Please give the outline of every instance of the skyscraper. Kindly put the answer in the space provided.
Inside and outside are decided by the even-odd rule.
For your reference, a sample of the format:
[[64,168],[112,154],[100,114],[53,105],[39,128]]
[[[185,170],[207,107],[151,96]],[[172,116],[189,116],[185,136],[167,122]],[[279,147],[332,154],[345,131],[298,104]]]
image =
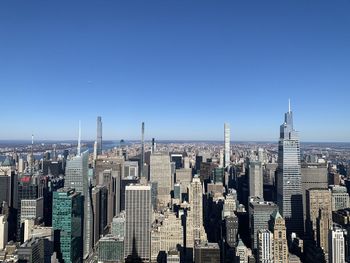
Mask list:
[[226,168],[230,163],[230,125],[228,123],[224,123],[224,167]]
[[96,140],[97,144],[97,155],[101,155],[102,153],[102,120],[101,116],[98,116],[97,119],[97,136]]
[[[329,189],[310,189],[306,191],[306,209],[307,213],[306,218],[306,226],[307,232],[324,251],[326,254],[328,251],[328,232],[320,228],[320,223],[324,228],[328,229],[331,224],[332,219],[331,198],[331,193]],[[323,218],[320,218],[322,214]],[[320,235],[321,232],[324,235]]]
[[188,217],[188,227],[186,231],[194,234],[192,240],[186,240],[188,247],[193,247],[192,243],[193,244],[197,242],[204,241],[207,239],[203,224],[203,187],[199,177],[195,176],[193,180],[188,189],[189,197],[190,211],[187,211]]
[[258,254],[257,252],[258,258],[258,263],[273,263],[273,235],[269,230],[265,229],[260,229],[258,232],[258,237],[257,235],[258,243]]
[[84,243],[84,252],[83,257],[86,258],[90,253],[92,249],[93,238],[92,233],[93,229],[92,218],[92,213],[90,193],[90,187],[91,183],[89,178],[88,171],[89,170],[88,165],[89,152],[85,151],[79,155],[75,156],[70,160],[67,161],[65,176],[65,188],[73,188],[84,197],[84,225],[83,229]]
[[288,248],[286,230],[285,221],[278,211],[277,209],[271,216],[270,222],[270,229],[273,234],[273,247],[274,263],[287,263],[289,262],[288,257]]
[[249,196],[258,197],[263,200],[263,172],[262,163],[259,161],[250,161],[249,164]]
[[287,113],[285,113],[285,121],[280,127],[280,137],[278,151],[277,187],[277,201],[281,214],[285,219],[288,233],[295,232],[301,236],[303,233],[303,214],[301,182],[300,150],[300,146],[298,133],[293,129],[293,115],[289,105],[289,109]]
[[144,168],[145,158],[144,141],[144,130],[145,126],[143,121],[142,123],[141,133],[141,153],[140,170],[140,178],[144,177]]
[[344,231],[341,227],[334,226],[329,232],[329,263],[345,263],[345,246],[344,235]]
[[251,198],[250,202],[249,203],[249,210],[250,230],[252,246],[252,249],[257,249],[257,244],[258,230],[263,229],[268,229],[268,224],[272,213],[274,213],[278,208],[276,204],[272,202],[261,201],[258,199]]
[[83,254],[82,248],[83,246],[82,230],[83,224],[83,202],[81,194],[74,191],[74,189],[59,189],[58,191],[53,193],[53,206],[52,225],[54,232],[55,248],[55,252],[58,252],[59,258],[67,262],[81,262]]
[[151,201],[151,185],[135,185],[131,184],[131,185],[126,186],[125,195],[126,228],[125,238],[124,257],[131,260],[130,262],[136,262],[141,259],[141,260],[145,261],[149,260],[150,256],[150,236],[152,212]]
[[169,154],[160,152],[155,152],[150,157],[150,180],[153,186],[157,191],[157,207],[166,207],[168,203],[170,203],[171,198],[170,193],[172,189],[172,185],[171,166]]
[[8,239],[8,227],[7,216],[5,215],[0,214],[0,250],[3,250],[5,247],[7,243]]

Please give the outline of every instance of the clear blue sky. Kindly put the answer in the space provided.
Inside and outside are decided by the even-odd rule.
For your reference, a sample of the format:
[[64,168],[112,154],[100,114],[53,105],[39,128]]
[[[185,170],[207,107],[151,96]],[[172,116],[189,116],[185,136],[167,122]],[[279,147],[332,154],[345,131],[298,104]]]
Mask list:
[[223,139],[223,122],[231,123],[232,140],[277,140],[280,125],[291,97],[295,128],[300,131],[302,141],[350,141],[349,103],[350,93],[350,1],[310,1],[306,0],[274,1],[190,1],[186,0],[160,1],[26,1],[0,1],[0,100],[1,120],[0,139],[30,139],[32,132],[39,139],[73,139],[77,137],[78,119],[82,121],[83,139],[95,138],[96,129],[96,116],[101,115],[103,119],[104,135],[105,139],[139,139],[141,121],[146,122],[146,138],[169,139]]

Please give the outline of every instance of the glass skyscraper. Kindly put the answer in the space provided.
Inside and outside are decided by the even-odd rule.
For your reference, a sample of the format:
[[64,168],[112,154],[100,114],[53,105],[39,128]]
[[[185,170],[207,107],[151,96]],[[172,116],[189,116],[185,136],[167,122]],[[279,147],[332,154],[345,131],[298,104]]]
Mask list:
[[294,232],[301,235],[303,234],[303,211],[302,200],[301,177],[300,152],[300,146],[298,133],[293,129],[293,115],[289,104],[289,109],[287,113],[285,113],[285,121],[280,127],[280,137],[278,151],[277,185],[277,201],[281,214],[285,219],[288,233]]
[[82,228],[83,226],[83,200],[81,194],[74,191],[74,189],[65,189],[63,188],[53,193],[53,205],[52,226],[54,231],[55,249],[59,258],[68,263],[82,262],[83,248]]
[[64,188],[73,188],[79,193],[83,196],[84,202],[84,225],[83,229],[84,243],[84,258],[87,258],[92,250],[92,213],[90,193],[89,189],[90,187],[89,171],[88,164],[89,152],[85,151],[79,155],[75,156],[70,160],[69,159],[66,166],[65,181]]

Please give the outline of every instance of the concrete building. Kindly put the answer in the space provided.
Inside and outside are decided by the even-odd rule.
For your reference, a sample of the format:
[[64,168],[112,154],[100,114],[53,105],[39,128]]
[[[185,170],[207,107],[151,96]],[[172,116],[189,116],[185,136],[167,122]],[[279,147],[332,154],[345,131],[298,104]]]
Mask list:
[[155,216],[156,218],[152,225],[151,236],[151,261],[156,263],[158,258],[159,252],[166,252],[172,250],[176,250],[179,245],[183,247],[184,243],[184,234],[183,229],[182,222],[181,218],[177,217],[172,211],[167,211],[162,214],[158,214]]
[[273,233],[273,249],[274,263],[288,263],[289,261],[289,256],[287,240],[286,228],[285,221],[278,211],[277,209],[271,216],[271,218],[269,224],[270,231]]
[[330,187],[332,195],[332,211],[348,208],[350,207],[349,196],[349,195],[345,186],[333,185],[330,186]]
[[263,170],[262,163],[258,161],[250,161],[249,164],[249,196],[260,197],[258,198],[263,199]]
[[187,193],[187,189],[192,180],[192,169],[187,168],[183,168],[181,169],[176,169],[175,175],[175,179],[176,183],[179,183],[181,187],[181,194]]
[[33,199],[27,199],[21,200],[21,223],[22,223],[27,219],[36,219],[40,218],[43,219],[43,211],[44,201],[43,197],[39,197],[41,198]]
[[260,201],[260,199],[256,198],[251,198],[250,202],[249,203],[249,210],[250,232],[252,245],[252,249],[257,249],[257,247],[258,231],[262,229],[268,229],[269,223],[271,216],[278,208],[276,204],[272,202]]
[[235,189],[230,189],[228,193],[225,197],[223,211],[223,217],[232,215],[237,209],[237,202],[238,204],[237,197],[237,193]]
[[304,220],[306,220],[306,212],[307,214],[306,205],[306,192],[308,189],[317,188],[323,189],[328,188],[328,173],[326,164],[314,163],[302,163],[301,166],[302,189],[303,203],[303,208]]
[[125,231],[126,233],[125,224],[125,211],[122,211],[121,213],[113,218],[111,226],[111,233],[113,236],[120,237],[125,237]]
[[238,218],[234,213],[231,215],[227,216],[224,218],[225,226],[225,239],[227,244],[230,248],[234,248],[235,247],[237,243],[238,233],[238,229],[239,225],[238,222]]
[[40,238],[35,238],[28,240],[25,242],[17,249],[18,263],[41,263],[45,262],[44,259],[44,243],[42,239]]
[[170,160],[169,153],[155,152],[150,157],[150,180],[157,193],[157,204],[156,204],[158,208],[165,207],[170,203],[171,199],[170,195],[172,188],[172,183],[171,179],[172,177]]
[[193,180],[188,189],[190,210],[188,213],[187,232],[193,231],[193,240],[187,239],[187,245],[190,245],[190,247],[193,247],[194,243],[202,241],[206,241],[206,236],[203,224],[203,187],[201,182],[198,176],[194,176]]
[[150,238],[151,224],[152,213],[151,198],[151,185],[127,185],[126,188],[125,213],[126,213],[126,228],[124,248],[124,256],[127,260],[131,260],[135,261],[139,258],[145,261],[150,259],[150,244],[151,236]]
[[250,263],[249,260],[252,255],[252,251],[248,248],[247,247],[239,237],[238,243],[235,250],[235,262],[238,263]]
[[329,189],[318,189],[312,189],[306,190],[306,209],[307,213],[306,218],[306,229],[307,233],[323,250],[326,255],[328,252],[328,230],[332,223],[332,216],[331,193]]

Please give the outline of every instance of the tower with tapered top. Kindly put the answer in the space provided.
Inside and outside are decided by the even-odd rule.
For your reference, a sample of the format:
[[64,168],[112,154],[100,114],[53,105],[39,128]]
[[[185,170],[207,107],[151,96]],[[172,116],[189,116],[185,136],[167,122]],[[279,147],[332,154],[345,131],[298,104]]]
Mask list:
[[277,187],[277,201],[281,214],[285,219],[288,233],[294,232],[301,235],[303,234],[303,211],[302,200],[301,177],[300,154],[300,145],[298,133],[294,130],[293,123],[293,113],[292,113],[289,100],[289,108],[287,113],[285,113],[285,118],[284,122],[280,127],[280,135],[278,151]]

